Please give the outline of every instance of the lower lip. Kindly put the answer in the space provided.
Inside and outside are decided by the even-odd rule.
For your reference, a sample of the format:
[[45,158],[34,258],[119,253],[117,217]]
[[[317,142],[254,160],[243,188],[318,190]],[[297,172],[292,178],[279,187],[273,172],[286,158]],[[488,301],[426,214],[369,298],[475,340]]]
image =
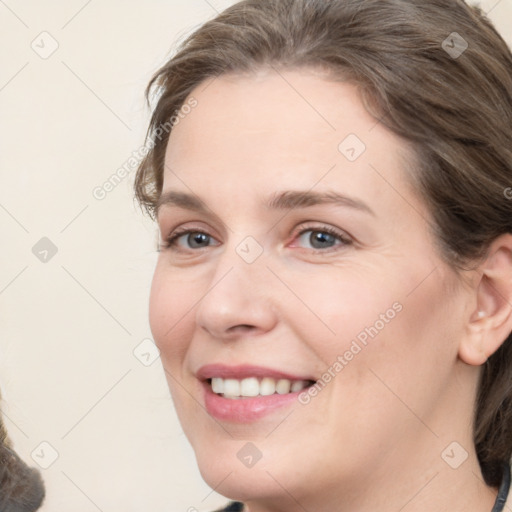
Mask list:
[[211,386],[208,382],[202,382],[204,390],[204,399],[206,408],[209,414],[220,420],[238,423],[247,423],[255,421],[271,413],[277,409],[298,401],[298,396],[302,391],[284,394],[275,394],[266,396],[246,397],[238,399],[229,399],[217,394],[212,391]]

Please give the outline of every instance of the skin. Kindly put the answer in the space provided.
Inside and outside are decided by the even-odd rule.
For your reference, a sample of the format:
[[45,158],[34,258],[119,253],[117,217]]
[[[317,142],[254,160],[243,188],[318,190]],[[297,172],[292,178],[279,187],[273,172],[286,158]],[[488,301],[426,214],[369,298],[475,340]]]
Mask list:
[[[210,208],[204,213],[164,204],[157,214],[162,241],[178,228],[200,229],[210,236],[199,248],[184,234],[173,248],[161,248],[151,290],[150,323],[180,421],[196,455],[202,476],[219,494],[245,502],[249,512],[294,511],[337,512],[404,511],[491,511],[497,492],[484,484],[474,450],[471,426],[479,367],[512,330],[509,309],[483,283],[485,279],[510,298],[510,287],[500,287],[500,278],[510,272],[512,246],[509,237],[495,243],[488,261],[462,279],[439,255],[429,228],[430,213],[406,179],[411,170],[410,147],[366,113],[354,85],[329,80],[318,71],[303,70],[263,71],[245,76],[225,75],[200,86],[192,92],[199,105],[173,129],[167,148],[163,192],[172,190],[195,194]],[[318,378],[350,347],[354,338],[398,302],[403,308],[306,406],[296,401],[248,425],[216,420],[205,411],[201,386],[194,374],[204,363],[253,364]],[[269,196],[283,190],[335,191],[364,202],[374,214],[343,206],[324,204],[287,210],[270,210],[263,205]],[[364,153],[351,163],[337,148],[349,134],[355,134],[367,145]],[[254,237],[264,253],[248,265],[235,250],[248,235]],[[250,440],[263,455],[253,468],[243,466],[236,454]],[[322,249],[311,235],[326,226],[336,229],[349,243],[334,238]],[[441,456],[454,441],[453,464],[468,456],[455,470]],[[487,268],[495,269],[494,276],[486,277]]]

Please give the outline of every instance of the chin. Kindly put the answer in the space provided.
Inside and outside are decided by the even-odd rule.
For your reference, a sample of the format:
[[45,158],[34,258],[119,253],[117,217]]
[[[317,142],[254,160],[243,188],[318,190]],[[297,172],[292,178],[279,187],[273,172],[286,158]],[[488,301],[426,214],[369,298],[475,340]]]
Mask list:
[[[194,448],[200,473],[205,482],[218,493],[232,500],[245,502],[251,500],[277,500],[284,490],[277,482],[288,489],[297,493],[300,488],[293,479],[298,478],[293,473],[293,464],[288,463],[288,467],[280,467],[273,458],[264,455],[252,466],[245,466],[241,460],[246,452],[241,452],[247,442],[230,439],[219,441],[210,441],[206,446],[202,444]],[[281,461],[289,460],[284,453],[276,458]],[[271,452],[275,455],[275,448]]]
[[276,499],[282,490],[270,476],[266,473],[264,469],[236,469],[232,467],[234,465],[225,465],[221,464],[217,464],[199,465],[200,474],[205,482],[218,493],[231,500],[246,502],[252,500]]

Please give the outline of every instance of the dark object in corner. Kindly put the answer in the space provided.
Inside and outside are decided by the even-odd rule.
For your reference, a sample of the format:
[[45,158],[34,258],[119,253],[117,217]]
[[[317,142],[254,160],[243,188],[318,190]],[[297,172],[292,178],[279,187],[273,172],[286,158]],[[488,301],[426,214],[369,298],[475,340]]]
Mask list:
[[39,509],[45,496],[45,490],[43,481],[38,470],[30,467],[24,462],[20,458],[12,448],[11,442],[7,435],[6,430],[0,415],[0,512],[33,512]]

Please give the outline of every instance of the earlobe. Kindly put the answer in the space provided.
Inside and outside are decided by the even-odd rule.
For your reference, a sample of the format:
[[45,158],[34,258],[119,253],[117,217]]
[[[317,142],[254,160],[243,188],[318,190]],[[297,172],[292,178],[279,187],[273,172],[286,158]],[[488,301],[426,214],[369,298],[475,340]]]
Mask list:
[[479,265],[478,272],[479,277],[474,288],[476,296],[476,305],[470,315],[466,328],[466,334],[459,347],[459,358],[468,364],[477,366],[484,364],[489,357],[496,351],[512,332],[512,234],[505,234],[496,239],[490,246],[487,258]]
[[464,339],[459,346],[459,352],[458,354],[460,359],[467,364],[474,366],[481,366],[487,361],[488,357],[484,350],[485,344],[483,341],[483,336],[476,333],[473,333]]
[[487,315],[485,310],[477,308],[471,316],[469,322],[466,335],[460,344],[459,351],[459,357],[466,363],[475,366],[483,365],[487,361],[488,357],[485,340],[485,325],[487,321]]

